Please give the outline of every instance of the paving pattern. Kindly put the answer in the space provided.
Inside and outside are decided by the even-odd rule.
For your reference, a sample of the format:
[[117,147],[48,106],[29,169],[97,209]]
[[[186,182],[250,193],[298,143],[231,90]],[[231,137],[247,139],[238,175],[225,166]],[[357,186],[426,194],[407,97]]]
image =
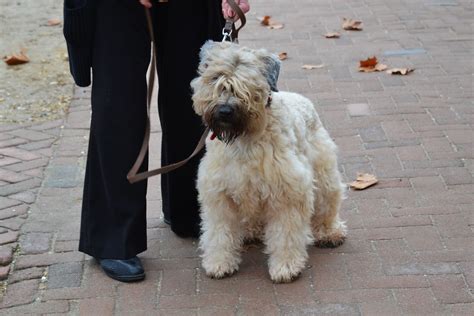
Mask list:
[[[460,0],[326,0],[272,1],[253,2],[248,25],[241,35],[241,44],[289,54],[283,62],[279,89],[300,92],[317,103],[321,118],[340,148],[340,165],[345,181],[351,182],[359,171],[375,174],[381,182],[365,191],[350,191],[341,212],[350,229],[347,243],[336,249],[311,248],[308,266],[299,279],[290,284],[273,284],[269,279],[261,246],[251,246],[245,251],[240,271],[229,279],[211,280],[205,276],[200,265],[195,240],[177,238],[162,221],[158,178],[149,181],[148,250],[141,255],[147,272],[146,281],[134,284],[124,284],[108,279],[93,260],[77,251],[82,184],[90,114],[89,90],[76,88],[68,115],[65,119],[34,125],[1,125],[0,139],[0,278],[4,279],[0,313],[20,314],[152,315],[474,315],[473,149],[473,117],[472,2]],[[409,76],[395,76],[384,73],[358,73],[358,61],[374,55],[388,66],[416,68]],[[363,30],[358,32],[341,31],[343,16],[363,20]],[[257,16],[269,15],[285,25],[283,29],[271,30],[258,25]],[[153,166],[159,161],[160,129],[155,123],[151,150]],[[326,39],[321,35],[332,31],[340,31],[341,39]],[[304,70],[302,64],[325,65],[320,69]]]

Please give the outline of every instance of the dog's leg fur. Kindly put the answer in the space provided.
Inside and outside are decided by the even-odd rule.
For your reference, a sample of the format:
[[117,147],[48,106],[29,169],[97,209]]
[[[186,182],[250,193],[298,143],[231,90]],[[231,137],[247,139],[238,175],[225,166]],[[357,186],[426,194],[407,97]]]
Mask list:
[[345,192],[345,187],[342,182],[340,173],[337,166],[336,147],[327,134],[327,130],[321,129],[316,140],[318,149],[323,152],[323,156],[327,159],[315,159],[314,168],[317,181],[316,186],[315,213],[312,219],[312,223],[313,235],[315,239],[315,245],[319,247],[336,247],[342,244],[346,238],[347,230],[346,225],[339,219],[339,211]]
[[321,212],[320,215],[314,216],[312,220],[313,232],[315,239],[315,245],[324,248],[328,247],[331,248],[339,246],[345,241],[347,230],[344,222],[340,220],[338,212],[341,203],[343,191],[341,190],[331,191],[324,194],[318,195],[317,199],[319,200],[319,209],[315,212]]
[[[269,255],[269,270],[270,276],[273,281],[278,283],[285,282],[290,282],[298,276],[304,268],[307,261],[308,255],[306,247],[312,243],[311,227],[310,223],[312,212],[312,198],[308,198],[309,201],[302,202],[298,204],[293,203],[298,201],[285,199],[286,202],[273,201],[269,202],[267,214],[269,214],[265,231],[264,241],[266,246],[265,252]],[[289,206],[288,201],[293,201]]]
[[202,251],[202,264],[208,276],[215,278],[222,278],[231,275],[236,272],[241,261],[240,253],[243,237],[241,226],[235,212],[235,208],[232,208],[232,202],[222,193],[218,194],[208,195],[202,200],[202,235],[200,239],[200,247]]

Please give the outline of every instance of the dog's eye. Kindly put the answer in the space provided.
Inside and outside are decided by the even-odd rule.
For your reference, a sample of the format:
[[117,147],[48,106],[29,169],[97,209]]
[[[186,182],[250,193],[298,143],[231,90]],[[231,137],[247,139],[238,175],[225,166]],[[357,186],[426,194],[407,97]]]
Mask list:
[[218,80],[220,77],[221,76],[214,76],[214,78],[213,76],[211,80],[213,81],[213,82]]

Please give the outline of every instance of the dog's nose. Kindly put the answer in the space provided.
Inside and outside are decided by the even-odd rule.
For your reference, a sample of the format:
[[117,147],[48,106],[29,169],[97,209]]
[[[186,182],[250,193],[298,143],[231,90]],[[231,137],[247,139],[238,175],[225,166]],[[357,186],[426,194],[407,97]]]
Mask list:
[[224,104],[219,107],[218,112],[219,117],[224,118],[230,118],[232,115],[234,111],[233,107],[228,104]]

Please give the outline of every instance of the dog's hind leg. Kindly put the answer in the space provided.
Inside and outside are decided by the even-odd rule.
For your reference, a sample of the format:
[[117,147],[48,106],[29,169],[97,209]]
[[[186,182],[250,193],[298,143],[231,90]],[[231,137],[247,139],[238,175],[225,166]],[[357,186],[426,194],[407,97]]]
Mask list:
[[208,195],[202,202],[202,234],[200,238],[200,248],[202,251],[202,263],[207,275],[213,278],[222,278],[231,275],[236,272],[241,261],[240,253],[243,240],[243,234],[234,203],[223,194],[217,194],[212,196]]
[[[306,247],[311,244],[312,240],[310,221],[312,211],[311,206],[304,202],[295,206],[295,201],[290,198],[286,198],[287,204],[274,201],[271,202],[267,211],[268,217],[265,229],[264,241],[266,246],[265,252],[269,254],[269,270],[270,276],[273,281],[278,283],[285,282],[290,282],[300,275],[305,266],[308,256]],[[288,206],[288,201],[293,202]]]

